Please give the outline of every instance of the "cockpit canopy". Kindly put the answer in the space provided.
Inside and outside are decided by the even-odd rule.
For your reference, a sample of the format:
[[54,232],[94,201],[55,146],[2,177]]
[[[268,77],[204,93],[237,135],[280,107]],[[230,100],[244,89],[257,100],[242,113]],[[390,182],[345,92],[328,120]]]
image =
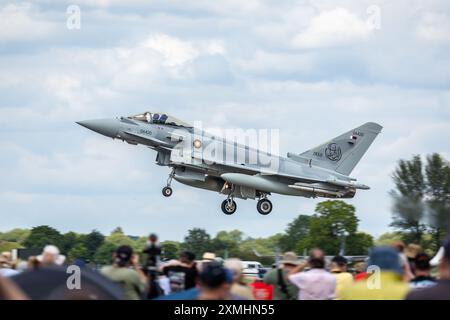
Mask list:
[[144,113],[128,117],[131,119],[145,122],[149,123],[160,124],[169,125],[179,127],[188,127],[188,128],[192,127],[191,125],[176,118],[161,112],[162,113],[156,112],[155,113],[149,112],[144,112]]

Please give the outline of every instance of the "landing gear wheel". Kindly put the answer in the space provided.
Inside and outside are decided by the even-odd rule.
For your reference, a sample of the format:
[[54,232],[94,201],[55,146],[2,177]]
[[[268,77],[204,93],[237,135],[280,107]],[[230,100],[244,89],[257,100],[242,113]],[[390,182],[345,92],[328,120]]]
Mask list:
[[227,199],[222,202],[221,207],[222,211],[227,215],[230,215],[236,212],[237,206],[236,201]]
[[166,197],[170,197],[172,195],[173,191],[171,187],[164,187],[162,190],[162,194]]
[[262,215],[269,215],[273,208],[272,202],[267,199],[260,199],[257,204],[257,208],[258,212]]

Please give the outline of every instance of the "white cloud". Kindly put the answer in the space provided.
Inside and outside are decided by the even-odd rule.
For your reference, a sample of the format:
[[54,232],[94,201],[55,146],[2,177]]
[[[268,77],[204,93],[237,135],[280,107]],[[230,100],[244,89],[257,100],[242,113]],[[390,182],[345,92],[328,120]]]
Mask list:
[[435,43],[450,44],[450,16],[444,13],[425,13],[422,17],[417,28],[417,36],[421,39],[430,42]]
[[330,47],[349,44],[356,42],[367,40],[369,36],[370,31],[366,24],[363,20],[344,8],[337,8],[332,10],[323,11],[311,19],[310,25],[302,32],[296,35],[292,41],[293,45],[299,48],[313,48]]
[[0,8],[0,42],[33,40],[42,37],[47,36],[50,32],[54,31],[54,25],[51,23],[44,20],[35,13],[33,9],[34,9],[31,3],[24,2],[19,4],[7,4]]

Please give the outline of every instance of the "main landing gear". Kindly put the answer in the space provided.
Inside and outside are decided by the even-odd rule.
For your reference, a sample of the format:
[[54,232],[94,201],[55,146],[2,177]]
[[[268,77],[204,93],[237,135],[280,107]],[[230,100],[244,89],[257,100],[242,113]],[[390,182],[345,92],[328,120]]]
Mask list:
[[171,187],[171,183],[173,178],[175,174],[175,170],[173,169],[168,178],[166,187],[163,188],[162,191],[163,196],[168,197],[170,197],[173,193],[173,191]]
[[[235,201],[234,200],[234,186],[232,186],[229,194],[227,198],[222,202],[221,207],[223,213],[227,215],[231,215],[235,213],[237,209],[237,205]],[[266,215],[270,214],[273,208],[272,202],[268,200],[266,194],[262,194],[258,202],[257,203],[257,211],[262,215]]]
[[270,214],[273,208],[273,206],[270,200],[269,201],[266,197],[262,197],[257,203],[257,211],[262,215],[266,215]]

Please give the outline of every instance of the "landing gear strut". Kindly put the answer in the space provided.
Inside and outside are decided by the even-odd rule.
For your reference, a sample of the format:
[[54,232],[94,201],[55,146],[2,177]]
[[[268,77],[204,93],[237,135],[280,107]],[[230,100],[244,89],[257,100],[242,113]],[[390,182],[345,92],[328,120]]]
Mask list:
[[232,185],[231,188],[230,192],[227,198],[227,199],[222,202],[221,207],[222,211],[227,215],[230,215],[236,212],[237,206],[236,202],[234,200],[234,185]]
[[273,208],[273,206],[270,200],[269,201],[266,197],[262,197],[257,203],[257,211],[262,215],[269,215]]
[[171,183],[173,178],[175,174],[175,169],[173,169],[170,174],[168,178],[166,187],[163,188],[162,191],[163,196],[168,197],[170,197],[172,195],[173,191],[171,187]]

